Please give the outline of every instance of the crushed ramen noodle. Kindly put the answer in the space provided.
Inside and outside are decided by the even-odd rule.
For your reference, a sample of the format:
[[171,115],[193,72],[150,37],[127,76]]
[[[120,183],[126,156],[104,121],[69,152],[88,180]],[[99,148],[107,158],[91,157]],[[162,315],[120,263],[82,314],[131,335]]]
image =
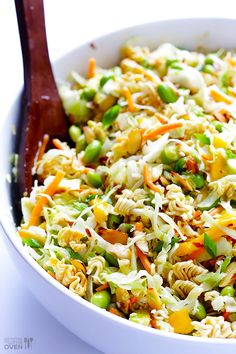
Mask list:
[[69,133],[70,141],[53,140],[53,148],[47,149],[48,136],[44,136],[34,167],[36,179],[30,195],[22,198],[23,219],[18,231],[26,250],[50,276],[74,293],[106,311],[134,322],[160,330],[201,337],[236,338],[236,295],[235,291],[236,267],[236,57],[233,51],[222,50],[207,54],[180,49],[166,42],[153,51],[146,47],[126,45],[122,50],[122,59],[119,65],[110,69],[101,69],[93,58],[89,59],[87,80],[76,72],[71,72],[66,82],[61,82],[59,88],[64,107],[70,122]]

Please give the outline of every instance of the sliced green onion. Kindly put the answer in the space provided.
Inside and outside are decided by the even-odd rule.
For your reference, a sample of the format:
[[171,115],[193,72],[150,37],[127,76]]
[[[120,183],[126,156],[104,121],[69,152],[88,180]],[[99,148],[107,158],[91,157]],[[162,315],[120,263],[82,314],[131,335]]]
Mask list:
[[42,246],[39,242],[32,238],[31,239],[23,238],[22,240],[24,245],[31,246],[29,247],[36,248],[42,248]]
[[109,229],[117,229],[122,222],[123,221],[123,217],[119,216],[121,215],[109,214],[108,217],[107,224]]
[[209,237],[207,233],[204,233],[204,247],[209,254],[212,258],[215,258],[217,254],[217,247],[215,241],[210,238],[212,237]]
[[226,256],[221,266],[220,271],[221,273],[225,273],[227,268],[229,265],[231,261],[232,257],[233,256]]
[[210,145],[211,143],[210,138],[208,137],[204,134],[197,133],[193,135],[195,136],[197,140],[199,140],[201,145]]
[[114,257],[111,253],[107,252],[106,251],[104,257],[109,264],[110,265],[115,267],[119,267],[119,262],[118,264],[117,258]]
[[100,87],[102,87],[110,80],[114,79],[114,75],[106,75],[108,76],[103,76],[100,80]]

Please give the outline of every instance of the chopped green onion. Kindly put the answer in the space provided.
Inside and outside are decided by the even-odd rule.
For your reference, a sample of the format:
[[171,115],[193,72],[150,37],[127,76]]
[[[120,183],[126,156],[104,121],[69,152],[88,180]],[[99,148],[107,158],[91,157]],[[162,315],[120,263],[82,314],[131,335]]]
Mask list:
[[221,273],[225,273],[227,268],[229,265],[231,261],[232,257],[233,256],[226,256],[221,266],[220,271]]
[[24,245],[31,246],[29,247],[36,248],[42,248],[42,246],[39,242],[34,239],[30,238],[32,239],[23,238],[22,240]]
[[123,217],[119,216],[121,215],[109,214],[108,217],[107,224],[109,229],[117,229],[122,222],[123,221]]
[[107,252],[106,251],[104,257],[109,264],[110,265],[115,267],[119,267],[119,262],[118,264],[117,258],[114,257],[111,253]]
[[114,79],[114,75],[106,75],[108,76],[103,76],[100,80],[100,87],[102,87],[110,80]]
[[196,139],[200,141],[201,145],[210,145],[211,143],[210,138],[208,137],[204,134],[197,133],[193,135],[197,138]]
[[226,155],[228,159],[235,159],[236,158],[236,154],[234,153],[230,150],[226,150]]
[[212,258],[215,258],[217,254],[217,249],[215,241],[210,238],[207,233],[204,233],[204,247],[209,254]]
[[223,125],[224,127],[223,123],[222,123],[218,121],[214,121],[213,123],[215,127],[218,132],[222,132],[223,130]]
[[159,252],[161,251],[164,244],[164,242],[163,241],[159,241],[157,245],[154,249],[154,251]]
[[73,259],[77,259],[81,261],[82,261],[82,258],[80,254],[76,252],[70,247],[66,247],[65,249],[67,250],[72,260]]

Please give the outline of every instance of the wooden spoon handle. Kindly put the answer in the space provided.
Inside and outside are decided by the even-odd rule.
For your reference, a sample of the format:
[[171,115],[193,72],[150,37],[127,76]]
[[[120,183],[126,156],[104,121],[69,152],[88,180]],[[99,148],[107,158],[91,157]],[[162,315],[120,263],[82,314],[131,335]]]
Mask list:
[[42,96],[46,98],[47,94],[50,95],[54,94],[58,95],[51,67],[48,51],[46,36],[43,0],[15,0],[16,9],[21,42],[24,70],[24,78],[26,94],[29,101],[38,101]]

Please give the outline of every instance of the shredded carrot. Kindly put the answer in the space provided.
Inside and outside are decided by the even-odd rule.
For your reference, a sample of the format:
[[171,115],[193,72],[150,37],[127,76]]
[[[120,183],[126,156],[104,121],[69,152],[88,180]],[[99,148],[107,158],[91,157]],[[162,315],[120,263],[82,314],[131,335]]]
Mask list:
[[86,168],[88,167],[84,168],[85,169],[81,172],[86,174],[87,174],[87,173],[96,171],[92,168]]
[[120,243],[121,244],[126,245],[128,240],[128,234],[124,232],[116,230],[110,229],[104,229],[100,231],[100,234],[103,239],[112,244]]
[[38,152],[37,161],[40,161],[41,160],[43,155],[45,151],[49,140],[49,136],[48,134],[44,134],[43,137],[42,143]]
[[52,141],[54,146],[58,149],[61,150],[68,150],[68,146],[67,148],[66,144],[62,143],[59,139],[53,139]]
[[89,59],[88,74],[88,79],[92,78],[92,76],[93,78],[95,74],[96,62],[95,58],[91,58]]
[[54,273],[50,271],[47,271],[47,273],[55,279],[56,279],[56,277]]
[[137,255],[141,262],[145,270],[149,273],[151,273],[151,264],[146,254],[145,254],[141,251],[137,245],[136,246]]
[[135,230],[138,231],[142,231],[143,229],[143,223],[141,222],[137,222],[135,225]]
[[223,93],[218,91],[214,89],[211,89],[210,92],[211,97],[217,102],[223,102],[227,104],[231,104],[232,103],[232,99],[228,96]]
[[171,174],[176,177],[177,181],[187,190],[191,191],[193,190],[192,187],[186,179],[181,175],[173,171],[171,171]]
[[107,311],[109,312],[120,317],[125,318],[124,314],[120,312],[120,311],[115,308],[111,308]]
[[155,185],[152,181],[151,174],[147,164],[145,164],[144,167],[144,172],[143,170],[144,176],[144,181],[147,186],[155,192],[160,193],[161,191],[159,187]]
[[183,123],[181,122],[175,122],[177,123],[173,123],[162,125],[162,126],[147,132],[143,134],[143,138],[147,140],[149,139],[153,139],[160,135],[164,134],[172,130],[179,128],[183,126]]
[[124,87],[123,92],[124,90],[124,94],[126,98],[128,104],[128,108],[130,112],[134,112],[135,111],[134,102],[133,102],[130,90],[126,87]]
[[130,301],[131,305],[135,304],[138,300],[139,299],[135,296],[131,296],[133,297],[130,297]]
[[157,112],[156,111],[155,116],[158,120],[159,121],[163,124],[167,124],[168,123],[168,119],[162,114]]
[[109,288],[109,287],[108,283],[104,283],[106,284],[103,284],[96,288],[96,292],[99,292],[104,290],[108,288]]
[[[29,220],[28,227],[32,226],[36,226],[40,217],[43,207],[47,205],[48,204],[48,200],[46,197],[42,196],[40,197],[39,197],[33,209]],[[61,171],[58,171],[55,177],[51,183],[47,186],[43,193],[50,196],[53,196],[56,191],[58,187],[58,186],[65,175],[65,173]]]
[[193,219],[198,219],[201,215],[202,214],[200,210],[196,210],[193,215]]

